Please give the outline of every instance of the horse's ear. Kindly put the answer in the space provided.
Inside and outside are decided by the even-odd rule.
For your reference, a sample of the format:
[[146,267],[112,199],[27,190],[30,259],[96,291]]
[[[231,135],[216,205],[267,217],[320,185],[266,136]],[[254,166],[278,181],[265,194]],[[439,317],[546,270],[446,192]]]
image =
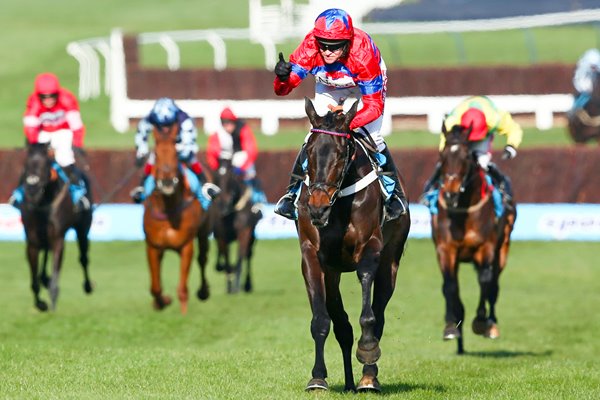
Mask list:
[[354,102],[349,110],[346,114],[344,123],[346,127],[349,127],[351,123],[357,112],[358,105],[359,101],[358,100]]
[[313,102],[307,97],[305,97],[305,110],[310,122],[313,127],[318,125],[317,124],[317,119],[319,116],[316,111],[314,107]]

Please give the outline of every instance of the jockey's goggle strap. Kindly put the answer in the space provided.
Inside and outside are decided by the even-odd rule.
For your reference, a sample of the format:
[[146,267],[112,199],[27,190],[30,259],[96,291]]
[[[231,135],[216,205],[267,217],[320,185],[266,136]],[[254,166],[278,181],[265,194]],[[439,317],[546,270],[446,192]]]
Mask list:
[[351,137],[352,136],[348,133],[337,132],[326,130],[314,128],[310,129],[311,134],[312,133],[318,133],[327,134],[333,136],[345,137],[346,139],[350,139]]

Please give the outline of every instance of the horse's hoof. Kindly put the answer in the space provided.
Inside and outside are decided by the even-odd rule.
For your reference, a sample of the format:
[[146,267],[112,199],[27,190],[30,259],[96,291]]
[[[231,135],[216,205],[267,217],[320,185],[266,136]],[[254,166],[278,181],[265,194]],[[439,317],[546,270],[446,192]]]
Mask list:
[[225,266],[222,264],[216,264],[216,271],[219,272],[223,272],[225,270]]
[[153,306],[155,310],[162,310],[172,303],[172,299],[168,296],[161,296],[159,299],[155,298],[153,302]]
[[364,375],[361,379],[357,386],[358,393],[359,392],[375,392],[379,393],[381,390],[380,384],[379,383],[377,377],[370,376]]
[[90,294],[92,293],[94,288],[94,284],[92,282],[88,281],[85,281],[83,287],[84,287],[84,291],[86,294]]
[[453,323],[448,323],[444,329],[443,334],[443,340],[451,340],[458,339],[461,337],[461,333],[458,327]]
[[208,299],[210,294],[208,288],[204,289],[204,288],[197,290],[197,298],[202,301],[204,301]]
[[41,300],[37,300],[39,301],[36,301],[35,306],[38,311],[44,312],[48,311],[48,307],[47,303]]
[[360,343],[356,352],[356,356],[360,363],[369,365],[374,364],[378,361],[381,355],[381,349],[376,341],[375,344],[371,349],[361,348]]
[[328,390],[328,386],[327,382],[323,379],[318,378],[314,378],[310,380],[305,389],[306,391],[321,390]]
[[487,319],[475,318],[472,323],[472,330],[475,334],[480,335],[485,335],[488,327],[488,323]]
[[496,323],[490,321],[484,335],[486,338],[495,339],[496,339],[500,337],[499,329]]

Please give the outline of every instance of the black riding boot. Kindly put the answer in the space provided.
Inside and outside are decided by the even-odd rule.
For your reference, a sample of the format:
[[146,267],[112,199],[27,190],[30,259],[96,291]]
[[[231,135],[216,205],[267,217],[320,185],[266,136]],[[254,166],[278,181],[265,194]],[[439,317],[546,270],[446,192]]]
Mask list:
[[381,166],[383,174],[391,178],[395,183],[393,192],[385,204],[387,217],[386,220],[392,220],[398,218],[408,212],[408,201],[401,185],[395,165],[392,157],[387,146],[380,153],[386,157],[386,162]]
[[142,203],[145,199],[145,192],[144,188],[146,179],[147,179],[147,175],[143,175],[142,177],[139,185],[131,190],[130,195],[131,198],[134,203],[138,204]]
[[507,200],[511,200],[513,196],[512,187],[511,181],[509,177],[502,173],[494,163],[489,163],[487,171],[489,175],[490,175],[495,186],[497,186],[500,191]]
[[441,163],[438,161],[435,166],[434,171],[431,176],[426,182],[424,186],[423,192],[426,193],[433,189],[437,184],[440,176],[441,170]]
[[77,190],[81,190],[83,193],[75,205],[75,211],[78,212],[84,210],[89,210],[91,207],[90,201],[87,196],[87,186],[85,181],[80,170],[73,164],[66,166],[62,167],[63,170],[68,177],[70,182],[70,185],[74,186]]
[[296,197],[302,181],[304,178],[305,173],[303,165],[306,161],[307,155],[306,156],[305,146],[303,145],[294,162],[289,185],[288,185],[286,194],[278,201],[273,212],[291,220],[297,220],[297,212],[295,204]]

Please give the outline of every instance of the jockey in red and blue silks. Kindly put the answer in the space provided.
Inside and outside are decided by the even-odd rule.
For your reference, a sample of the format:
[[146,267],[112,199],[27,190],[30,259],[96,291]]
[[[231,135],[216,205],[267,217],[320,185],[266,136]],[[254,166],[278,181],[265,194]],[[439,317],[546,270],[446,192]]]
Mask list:
[[[274,92],[278,95],[288,95],[309,74],[314,75],[316,83],[315,90],[315,110],[321,115],[327,114],[328,105],[344,104],[344,110],[348,110],[354,101],[359,101],[358,111],[349,127],[359,135],[370,135],[377,147],[378,152],[377,157],[383,172],[384,185],[387,189],[386,202],[386,219],[394,219],[407,212],[408,204],[400,183],[393,160],[380,131],[382,124],[387,80],[385,64],[378,49],[369,35],[363,31],[353,27],[350,15],[343,10],[334,8],[322,12],[315,21],[314,29],[308,33],[302,42],[290,56],[289,62],[285,61],[282,54],[275,68]],[[276,205],[275,212],[289,219],[297,219],[295,201],[302,178],[305,174],[306,155],[303,146],[295,162],[287,192]]]
[[[86,195],[87,191],[81,172],[76,168],[73,147],[82,149],[85,132],[85,127],[82,121],[78,102],[75,96],[68,90],[60,86],[58,77],[51,73],[41,73],[36,78],[34,84],[34,91],[29,95],[23,119],[25,135],[29,144],[40,143],[49,143],[50,148],[54,150],[55,161],[58,166],[57,170],[62,168],[71,185],[70,191],[72,195],[76,210],[90,209],[90,202]],[[23,189],[21,185],[12,194],[9,203],[18,208],[23,200]]]
[[206,151],[207,162],[210,169],[216,172],[219,167],[219,159],[226,159],[231,160],[231,164],[235,173],[242,176],[245,182],[252,190],[252,201],[257,207],[253,210],[259,210],[262,204],[267,202],[266,196],[262,190],[256,174],[255,162],[258,155],[258,151],[255,137],[253,131],[244,120],[238,118],[235,114],[229,107],[225,107],[220,114],[221,125],[222,127],[218,129],[209,136]]
[[[194,123],[187,113],[180,109],[172,99],[164,97],[157,100],[148,116],[139,121],[135,137],[136,151],[136,165],[140,166],[145,162],[144,172],[140,186],[133,189],[130,194],[134,202],[141,203],[151,194],[155,186],[154,179],[150,178],[155,159],[155,154],[150,152],[148,141],[154,126],[158,128],[177,124],[179,128],[176,141],[176,149],[180,160],[184,162],[195,175],[194,179],[198,179],[198,184],[195,192],[204,209],[208,209],[211,201],[220,191],[216,185],[208,182],[196,155],[198,151],[198,146],[196,141],[197,131]],[[190,186],[195,187],[190,181]]]

